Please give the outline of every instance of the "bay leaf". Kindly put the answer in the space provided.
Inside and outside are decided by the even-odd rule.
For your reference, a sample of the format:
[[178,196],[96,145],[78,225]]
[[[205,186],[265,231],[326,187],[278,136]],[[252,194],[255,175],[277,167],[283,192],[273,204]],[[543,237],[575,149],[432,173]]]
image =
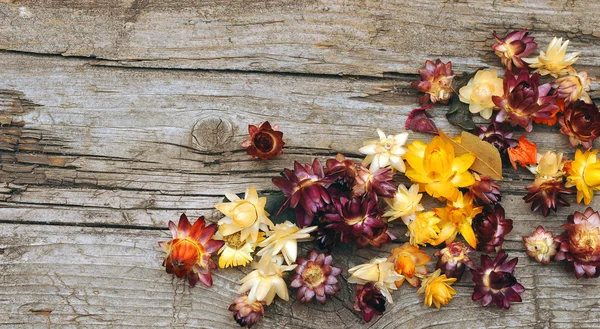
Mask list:
[[482,140],[478,137],[465,131],[462,132],[460,144],[451,138],[440,129],[438,132],[440,137],[442,137],[446,142],[450,142],[454,148],[456,156],[468,153],[472,153],[477,157],[470,169],[487,176],[495,180],[502,180],[502,162],[499,151],[491,144]]

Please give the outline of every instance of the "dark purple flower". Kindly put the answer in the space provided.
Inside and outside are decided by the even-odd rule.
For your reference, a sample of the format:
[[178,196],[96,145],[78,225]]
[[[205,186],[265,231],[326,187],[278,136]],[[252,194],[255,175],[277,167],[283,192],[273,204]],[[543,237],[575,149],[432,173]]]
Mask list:
[[496,204],[492,210],[485,208],[483,213],[475,218],[473,222],[473,226],[478,242],[478,248],[487,253],[497,252],[501,250],[505,235],[512,231],[513,227],[513,220],[505,218],[505,213],[504,209],[500,204]]
[[381,315],[385,310],[385,306],[386,300],[384,296],[374,287],[373,283],[368,283],[365,285],[356,285],[356,293],[354,307],[353,307],[355,311],[362,312],[364,322],[370,322],[374,315]]
[[481,267],[472,268],[471,272],[473,276],[472,280],[475,284],[475,289],[472,298],[475,301],[481,300],[482,306],[486,306],[493,302],[498,306],[509,310],[511,302],[522,302],[520,294],[525,291],[525,288],[517,282],[514,272],[515,267],[518,262],[518,258],[514,258],[506,262],[508,255],[502,250],[493,261],[488,255],[481,255]]

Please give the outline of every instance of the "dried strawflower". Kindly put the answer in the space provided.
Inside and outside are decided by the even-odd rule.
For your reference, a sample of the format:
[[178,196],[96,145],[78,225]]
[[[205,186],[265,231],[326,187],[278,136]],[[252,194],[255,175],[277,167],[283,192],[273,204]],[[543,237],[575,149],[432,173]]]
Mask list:
[[245,241],[249,238],[253,241],[258,241],[259,230],[266,231],[273,224],[267,216],[270,216],[264,209],[267,199],[266,197],[259,197],[254,186],[247,189],[244,199],[241,199],[236,195],[232,193],[226,193],[226,197],[231,202],[216,204],[214,207],[226,216],[218,221],[220,235],[225,236],[240,232],[240,241]]
[[326,165],[324,171],[325,176],[330,177],[334,177],[336,182],[338,182],[347,187],[351,187],[354,183],[357,172],[357,167],[356,163],[352,160],[346,159],[344,155],[338,153],[335,158],[326,160]]
[[425,66],[418,71],[422,79],[420,80],[412,82],[411,86],[421,92],[426,93],[419,100],[420,104],[422,105],[428,102],[434,103],[439,102],[446,105],[453,94],[452,83],[454,76],[452,69],[452,64],[450,61],[445,65],[440,59],[436,59],[435,63],[429,60],[425,61]]
[[248,292],[248,303],[253,303],[256,301],[264,301],[267,305],[271,304],[276,294],[285,301],[289,300],[288,288],[282,276],[283,272],[295,269],[296,265],[283,265],[283,257],[279,255],[273,257],[270,253],[266,253],[255,266],[255,270],[251,272],[239,281],[241,285],[237,292],[242,293]]
[[502,64],[506,66],[508,70],[512,70],[514,64],[515,67],[522,69],[528,67],[527,63],[523,62],[523,58],[530,55],[536,48],[537,44],[532,36],[528,36],[529,32],[525,29],[518,31],[513,31],[509,33],[503,38],[499,38],[495,31],[493,34],[496,44],[492,45],[492,49],[495,51],[496,55],[500,57]]
[[585,205],[589,205],[591,202],[594,194],[594,190],[600,190],[600,161],[597,161],[597,156],[598,150],[587,150],[584,154],[578,149],[576,151],[574,160],[569,162],[565,167],[567,172],[567,180],[566,187],[571,187],[575,186],[577,190],[577,201],[579,204],[583,200]]
[[368,245],[372,246],[376,248],[382,248],[383,244],[391,243],[396,237],[390,230],[389,232],[387,223],[384,223],[384,226],[380,228],[374,228],[372,236],[365,234],[358,236],[355,241],[358,248],[363,248],[368,246]]
[[395,284],[396,281],[400,281],[403,277],[394,270],[394,263],[390,262],[385,258],[374,258],[368,263],[359,265],[349,269],[348,271],[351,276],[347,282],[350,283],[354,283],[364,285],[370,282],[378,289],[388,302],[393,303],[393,301],[390,290],[396,290],[397,288]]
[[580,100],[591,105],[592,101],[587,91],[590,91],[590,87],[592,80],[588,76],[588,74],[585,70],[578,73],[573,70],[569,72],[569,75],[555,80],[552,85],[558,98],[563,100],[567,104]]
[[570,65],[574,64],[578,59],[580,52],[565,54],[570,40],[566,40],[563,44],[563,39],[554,37],[548,46],[546,52],[540,50],[540,56],[533,58],[527,58],[523,59],[530,67],[543,76],[550,74],[555,78],[561,75],[567,74],[571,68]]
[[303,166],[299,162],[295,161],[293,170],[288,169],[284,169],[284,177],[278,177],[272,178],[273,184],[279,188],[287,198],[278,212],[278,216],[288,206],[296,210],[296,218],[300,227],[309,226],[312,222],[315,215],[319,210],[323,210],[326,206],[331,203],[331,199],[326,188],[333,182],[334,178],[330,177],[325,177],[322,165],[316,157],[311,165],[307,164]]
[[360,164],[357,168],[357,174],[355,178],[355,182],[351,192],[355,195],[362,195],[368,193],[380,197],[392,197],[397,188],[393,183],[393,173],[389,167],[382,168],[372,171]]
[[416,215],[416,213],[424,210],[422,203],[421,205],[422,194],[419,193],[419,188],[418,184],[412,184],[409,190],[402,184],[400,184],[397,191],[394,195],[393,199],[385,199],[390,209],[382,215],[385,217],[389,217],[388,220],[390,222],[401,217],[403,221],[407,226]]
[[474,250],[460,241],[454,241],[441,250],[434,254],[439,257],[436,267],[446,274],[447,277],[460,279],[464,272],[466,266],[470,266],[471,262],[469,254]]
[[519,139],[517,146],[508,149],[509,158],[512,165],[515,170],[517,169],[517,163],[523,167],[528,165],[537,163],[537,147],[536,143],[532,143],[526,139],[526,135],[522,135]]
[[310,239],[310,233],[317,229],[317,226],[306,227],[301,229],[297,226],[289,221],[284,221],[286,222],[275,225],[272,231],[267,232],[267,238],[258,245],[263,248],[257,254],[258,256],[262,256],[268,253],[272,256],[275,256],[280,253],[282,254],[287,264],[290,265],[296,261],[297,253],[297,242]]
[[257,242],[247,238],[245,241],[241,240],[241,232],[237,232],[231,235],[223,236],[218,231],[215,235],[215,240],[222,240],[225,244],[219,249],[218,254],[220,255],[218,263],[220,268],[226,268],[232,266],[234,267],[239,266],[245,266],[254,259],[252,255],[258,243],[264,240],[264,233],[260,231]]
[[509,162],[508,149],[516,146],[518,142],[513,138],[513,134],[512,130],[508,124],[504,123],[492,122],[487,128],[483,126],[476,126],[474,133],[477,135],[483,140],[491,144],[498,149],[504,165]]
[[211,253],[217,252],[223,245],[223,241],[211,240],[217,229],[217,225],[213,224],[205,226],[206,222],[203,216],[199,217],[193,225],[190,225],[189,221],[185,214],[182,214],[179,221],[178,225],[169,220],[169,228],[172,234],[173,239],[169,241],[162,241],[158,243],[167,254],[163,264],[166,268],[167,273],[174,274],[179,278],[187,277],[190,286],[194,287],[199,280],[208,287],[212,286],[212,277],[209,269],[214,269],[218,266],[211,260]]
[[425,266],[431,259],[429,255],[423,251],[407,242],[400,246],[392,249],[392,254],[388,259],[394,263],[395,271],[404,277],[400,281],[396,282],[396,286],[400,287],[404,281],[406,279],[412,286],[417,287],[419,283],[419,278],[414,274],[423,275],[427,274],[427,270]]
[[421,286],[416,293],[424,293],[424,306],[430,307],[433,303],[439,310],[442,305],[447,305],[452,298],[452,296],[456,294],[456,291],[450,286],[458,279],[454,278],[448,278],[445,274],[440,276],[441,270],[439,269],[427,276],[422,281]]
[[566,260],[568,269],[574,271],[577,278],[586,277],[590,278],[600,276],[600,214],[589,207],[583,213],[577,212],[567,217],[568,223],[562,226],[566,231],[555,239],[561,244],[558,252],[555,257],[556,261]]
[[451,143],[447,143],[441,137],[437,136],[427,145],[419,141],[415,141],[409,145],[409,150],[405,156],[405,158],[410,167],[406,172],[406,176],[414,182],[419,184],[421,191],[425,191],[430,195],[436,198],[454,201],[458,198],[459,192],[458,187],[468,187],[474,183],[474,179],[468,170],[476,159],[475,155],[468,153],[455,157],[454,148]]
[[367,141],[363,143],[364,146],[359,149],[360,153],[367,155],[362,164],[366,166],[370,165],[369,170],[373,172],[383,167],[390,166],[394,169],[400,172],[405,172],[405,165],[402,156],[406,153],[406,149],[403,147],[406,142],[409,134],[406,132],[395,135],[387,135],[380,129],[376,129],[380,140],[375,140]]
[[473,198],[476,204],[481,205],[493,205],[501,201],[502,193],[500,190],[500,185],[487,176],[481,176],[475,173],[473,173],[475,180],[474,184],[469,187],[469,192]]
[[533,184],[527,187],[526,188],[528,192],[523,198],[526,203],[532,203],[531,208],[533,212],[540,210],[544,217],[548,216],[550,210],[556,211],[559,206],[568,206],[571,204],[566,200],[565,196],[573,193],[573,191],[566,188],[562,180],[563,179],[556,180],[552,179],[550,180],[536,179]]
[[320,253],[313,249],[308,255],[307,258],[301,257],[298,258],[298,265],[295,270],[296,274],[292,277],[290,286],[297,289],[297,299],[304,303],[310,302],[314,297],[320,304],[325,304],[327,295],[333,295],[340,289],[337,277],[342,272],[341,268],[332,266],[333,259],[331,255]]
[[559,178],[564,175],[563,169],[565,162],[563,159],[563,154],[550,151],[548,151],[542,155],[538,154],[537,165],[535,166],[530,166],[529,170],[536,175],[537,178],[541,178],[543,180],[550,180]]
[[252,303],[249,303],[247,294],[243,294],[236,298],[233,302],[229,307],[229,311],[233,312],[233,316],[235,321],[242,327],[246,327],[251,328],[258,323],[260,319],[264,316],[264,309],[265,301],[256,301]]
[[493,96],[492,99],[494,103],[500,110],[494,119],[499,122],[509,121],[514,126],[520,126],[531,132],[533,121],[551,124],[556,123],[556,113],[560,110],[556,102],[556,96],[546,96],[551,87],[550,84],[539,86],[539,74],[531,74],[526,70],[522,70],[517,74],[507,71],[504,78],[504,93],[500,96]]
[[447,244],[453,242],[457,234],[460,233],[467,243],[474,248],[477,246],[477,241],[472,226],[472,222],[475,217],[482,212],[483,207],[478,207],[473,204],[473,197],[468,193],[463,195],[460,191],[456,201],[448,201],[446,207],[442,208],[435,208],[433,212],[442,220],[437,224],[440,228],[440,234],[434,245],[442,244],[440,243],[445,242]]
[[482,306],[486,306],[493,302],[498,306],[509,310],[511,302],[521,302],[520,293],[524,292],[525,288],[518,282],[514,275],[514,268],[518,262],[518,258],[514,258],[506,262],[508,255],[503,251],[498,253],[494,261],[486,254],[481,255],[481,267],[472,268],[471,272],[473,276],[472,280],[475,284],[475,289],[472,298],[475,301],[481,300]]
[[568,105],[564,111],[564,116],[560,117],[558,120],[561,126],[561,132],[569,137],[570,144],[574,147],[580,144],[585,148],[589,148],[592,146],[592,142],[600,135],[600,112],[594,103],[589,104],[582,101],[577,101]]
[[495,106],[491,96],[499,96],[503,94],[503,81],[498,76],[496,70],[482,70],[477,72],[473,78],[464,86],[459,91],[459,95],[460,101],[469,105],[469,111],[472,113],[479,113],[483,118],[488,119],[492,116],[492,111]]
[[435,244],[439,237],[440,233],[440,228],[437,224],[440,222],[440,218],[436,216],[433,211],[418,212],[414,220],[412,220],[408,226],[409,233],[410,237],[410,244],[415,245],[420,245],[424,246],[427,244]]
[[545,231],[543,227],[540,224],[531,236],[523,236],[524,246],[525,246],[527,255],[535,259],[538,263],[549,264],[551,258],[555,255],[560,244],[556,241],[554,237],[550,231]]
[[418,108],[412,110],[409,114],[406,120],[405,125],[405,129],[417,132],[424,132],[433,134],[437,134],[438,130],[435,124],[426,112],[424,108]]
[[355,197],[348,199],[343,197],[335,201],[335,205],[337,209],[337,213],[329,213],[325,215],[326,220],[330,223],[328,227],[333,228],[342,233],[342,242],[348,243],[362,236],[369,238],[375,237],[379,230],[385,228],[386,224],[381,219],[381,210],[376,199],[370,198]]
[[255,159],[267,160],[275,157],[283,152],[282,148],[285,144],[282,139],[284,134],[279,129],[278,125],[271,126],[267,120],[266,122],[261,123],[257,126],[252,125],[248,125],[248,131],[251,136],[241,144],[242,147],[247,148],[247,153]]
[[487,253],[498,252],[502,249],[502,245],[504,241],[505,235],[512,231],[513,227],[513,221],[506,218],[504,209],[500,204],[496,204],[494,208],[490,210],[487,209],[482,215],[477,217],[473,223],[473,225],[479,244],[480,249]]
[[374,315],[382,315],[385,310],[386,299],[373,284],[370,282],[364,285],[356,285],[356,292],[355,301],[353,309],[358,312],[362,312],[364,322],[370,322]]

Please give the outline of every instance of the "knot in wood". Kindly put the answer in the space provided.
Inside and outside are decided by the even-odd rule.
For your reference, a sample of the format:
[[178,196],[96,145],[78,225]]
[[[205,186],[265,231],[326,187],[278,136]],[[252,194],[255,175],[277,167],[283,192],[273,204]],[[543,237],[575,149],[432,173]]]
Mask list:
[[233,138],[233,126],[229,120],[214,116],[211,116],[202,118],[195,123],[192,132],[192,143],[198,148],[202,150],[215,151],[223,150],[226,145]]

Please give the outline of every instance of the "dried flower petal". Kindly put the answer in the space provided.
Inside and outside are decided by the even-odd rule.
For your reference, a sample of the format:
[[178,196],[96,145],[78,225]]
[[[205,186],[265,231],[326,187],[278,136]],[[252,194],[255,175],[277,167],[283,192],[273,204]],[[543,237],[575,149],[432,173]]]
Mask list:
[[551,210],[556,211],[559,206],[569,206],[570,204],[564,197],[573,193],[572,190],[565,188],[564,184],[561,179],[557,180],[552,179],[548,180],[540,179],[536,179],[532,185],[526,187],[528,194],[523,197],[526,203],[532,203],[531,208],[532,211],[536,211],[540,210],[544,217],[548,216]]
[[472,222],[475,217],[482,212],[483,207],[476,207],[473,203],[472,197],[469,193],[463,194],[459,191],[459,196],[456,201],[448,201],[446,207],[442,208],[435,208],[433,212],[442,220],[437,224],[440,228],[440,235],[433,245],[437,245],[446,242],[446,244],[453,242],[457,234],[460,233],[467,243],[474,248],[477,246],[477,240],[472,226]]
[[421,203],[422,194],[419,193],[419,186],[416,184],[411,185],[410,190],[401,184],[395,194],[393,199],[385,199],[390,209],[382,215],[385,217],[389,217],[388,220],[390,222],[401,217],[403,221],[407,226],[416,215],[416,212],[424,211],[424,207]]
[[423,132],[427,133],[436,134],[438,130],[435,124],[427,114],[425,110],[421,109],[413,109],[409,114],[406,120],[405,125],[405,129],[417,132]]
[[275,157],[283,152],[282,148],[285,144],[282,139],[283,134],[275,124],[272,128],[270,124],[267,120],[266,122],[261,123],[257,126],[251,125],[248,126],[250,137],[242,143],[242,147],[247,148],[247,153],[255,159],[267,160]]
[[373,172],[362,165],[357,165],[357,172],[354,185],[352,188],[353,195],[358,196],[365,194],[369,194],[369,197],[377,196],[375,198],[379,197],[392,197],[397,188],[393,183],[393,173],[389,167],[380,168]]
[[410,244],[417,246],[418,245],[435,244],[439,238],[440,232],[440,228],[437,224],[440,222],[440,218],[436,216],[433,211],[423,212],[417,213],[415,219],[411,221],[408,227],[410,238]]
[[517,168],[517,163],[523,167],[528,165],[537,163],[537,147],[536,143],[531,143],[526,139],[526,135],[522,135],[519,139],[519,143],[516,147],[510,148],[508,150],[510,161],[516,171]]
[[240,232],[240,241],[246,241],[248,238],[253,241],[258,241],[259,230],[267,231],[273,224],[268,217],[269,215],[264,209],[267,201],[266,197],[259,197],[254,185],[246,190],[245,198],[241,199],[236,195],[232,193],[226,193],[226,197],[231,202],[216,204],[214,207],[226,216],[219,221],[219,231],[222,236],[225,236]]
[[540,224],[531,236],[523,236],[524,246],[525,246],[527,255],[535,259],[538,263],[549,264],[550,260],[557,252],[559,246],[559,242],[555,241],[554,237],[550,231],[545,231],[543,227]]
[[516,146],[518,142],[513,138],[513,134],[512,130],[508,124],[504,123],[492,122],[487,128],[483,126],[479,126],[475,128],[475,134],[477,135],[483,140],[491,144],[498,149],[502,159],[504,166],[509,162],[508,149]]

